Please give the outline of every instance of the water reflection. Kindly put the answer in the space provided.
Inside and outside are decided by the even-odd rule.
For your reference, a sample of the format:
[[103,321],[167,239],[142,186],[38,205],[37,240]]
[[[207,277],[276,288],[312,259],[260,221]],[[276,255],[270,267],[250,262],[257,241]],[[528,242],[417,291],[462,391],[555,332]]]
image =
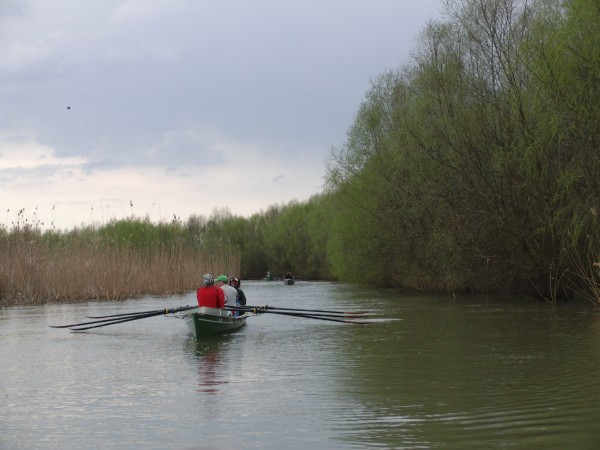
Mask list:
[[229,336],[219,336],[214,338],[199,341],[192,337],[186,342],[186,350],[192,355],[191,360],[198,364],[198,392],[211,394],[215,394],[219,392],[219,387],[230,382],[227,375],[225,354],[227,350]]
[[[344,390],[363,406],[344,419],[341,429],[362,429],[364,433],[352,437],[352,442],[380,442],[391,446],[442,446],[446,448],[475,448],[478,442],[491,447],[507,447],[519,441],[520,448],[538,448],[558,444],[554,448],[587,448],[588,440],[598,438],[593,417],[598,413],[600,361],[588,356],[600,353],[597,339],[589,339],[598,323],[597,314],[580,313],[573,309],[553,310],[544,304],[507,302],[500,308],[491,308],[495,304],[472,300],[453,302],[425,299],[391,300],[386,310],[402,317],[404,321],[366,328],[348,340],[347,354],[352,356],[356,368],[347,379]],[[582,437],[574,437],[579,430]]]

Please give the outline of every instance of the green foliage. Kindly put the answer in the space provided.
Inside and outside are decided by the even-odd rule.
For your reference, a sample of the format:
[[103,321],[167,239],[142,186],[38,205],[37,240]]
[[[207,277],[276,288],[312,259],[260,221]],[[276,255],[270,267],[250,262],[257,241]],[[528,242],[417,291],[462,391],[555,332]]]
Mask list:
[[255,214],[248,220],[247,237],[241,244],[243,276],[250,278],[262,278],[268,270],[275,276],[281,276],[288,271],[292,271],[296,277],[307,279],[326,279],[331,277],[328,267],[327,253],[328,230],[327,211],[323,208],[323,196],[316,196],[303,203],[292,201],[285,205],[273,205],[265,211]]
[[591,211],[598,211],[600,172],[598,144],[599,104],[599,14],[597,2],[585,0],[528,2],[508,0],[446,1],[446,21],[428,24],[411,64],[376,78],[360,108],[343,149],[334,149],[328,169],[328,191],[339,199],[333,212],[329,250],[334,273],[341,278],[427,290],[532,291],[555,300],[559,292],[550,282],[558,273],[566,284],[577,280],[569,274],[569,255],[590,252],[589,261],[596,257],[600,243],[583,242],[583,236],[593,236],[598,223]]

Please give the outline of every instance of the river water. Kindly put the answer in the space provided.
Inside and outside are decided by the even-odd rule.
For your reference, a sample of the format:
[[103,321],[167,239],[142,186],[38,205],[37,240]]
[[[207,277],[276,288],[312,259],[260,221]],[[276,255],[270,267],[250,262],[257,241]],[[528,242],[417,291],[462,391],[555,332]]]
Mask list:
[[374,323],[364,326],[266,314],[249,318],[246,327],[236,333],[199,343],[189,336],[182,320],[160,316],[77,333],[47,326],[85,321],[85,316],[195,305],[195,294],[126,301],[0,309],[0,449],[353,449],[593,449],[600,448],[600,312],[586,304],[569,304],[555,308],[542,302],[508,299],[418,297],[360,288],[338,283],[301,282],[289,287],[280,282],[242,282],[249,304],[324,309],[375,309],[381,313]]

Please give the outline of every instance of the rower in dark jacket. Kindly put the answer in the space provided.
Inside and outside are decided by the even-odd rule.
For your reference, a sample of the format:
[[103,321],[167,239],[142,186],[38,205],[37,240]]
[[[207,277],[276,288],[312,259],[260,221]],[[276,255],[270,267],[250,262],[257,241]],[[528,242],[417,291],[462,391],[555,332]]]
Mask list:
[[231,277],[230,280],[229,284],[237,290],[238,294],[238,305],[242,306],[246,305],[246,297],[244,293],[240,288],[241,281],[236,277]]

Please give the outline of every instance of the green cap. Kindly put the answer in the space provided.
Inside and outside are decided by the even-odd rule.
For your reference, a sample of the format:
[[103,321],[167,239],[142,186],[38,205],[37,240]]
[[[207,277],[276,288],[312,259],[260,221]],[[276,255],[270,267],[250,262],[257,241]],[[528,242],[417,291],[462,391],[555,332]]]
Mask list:
[[222,275],[218,276],[215,280],[216,281],[222,281],[226,283],[228,282],[228,279],[226,275]]

